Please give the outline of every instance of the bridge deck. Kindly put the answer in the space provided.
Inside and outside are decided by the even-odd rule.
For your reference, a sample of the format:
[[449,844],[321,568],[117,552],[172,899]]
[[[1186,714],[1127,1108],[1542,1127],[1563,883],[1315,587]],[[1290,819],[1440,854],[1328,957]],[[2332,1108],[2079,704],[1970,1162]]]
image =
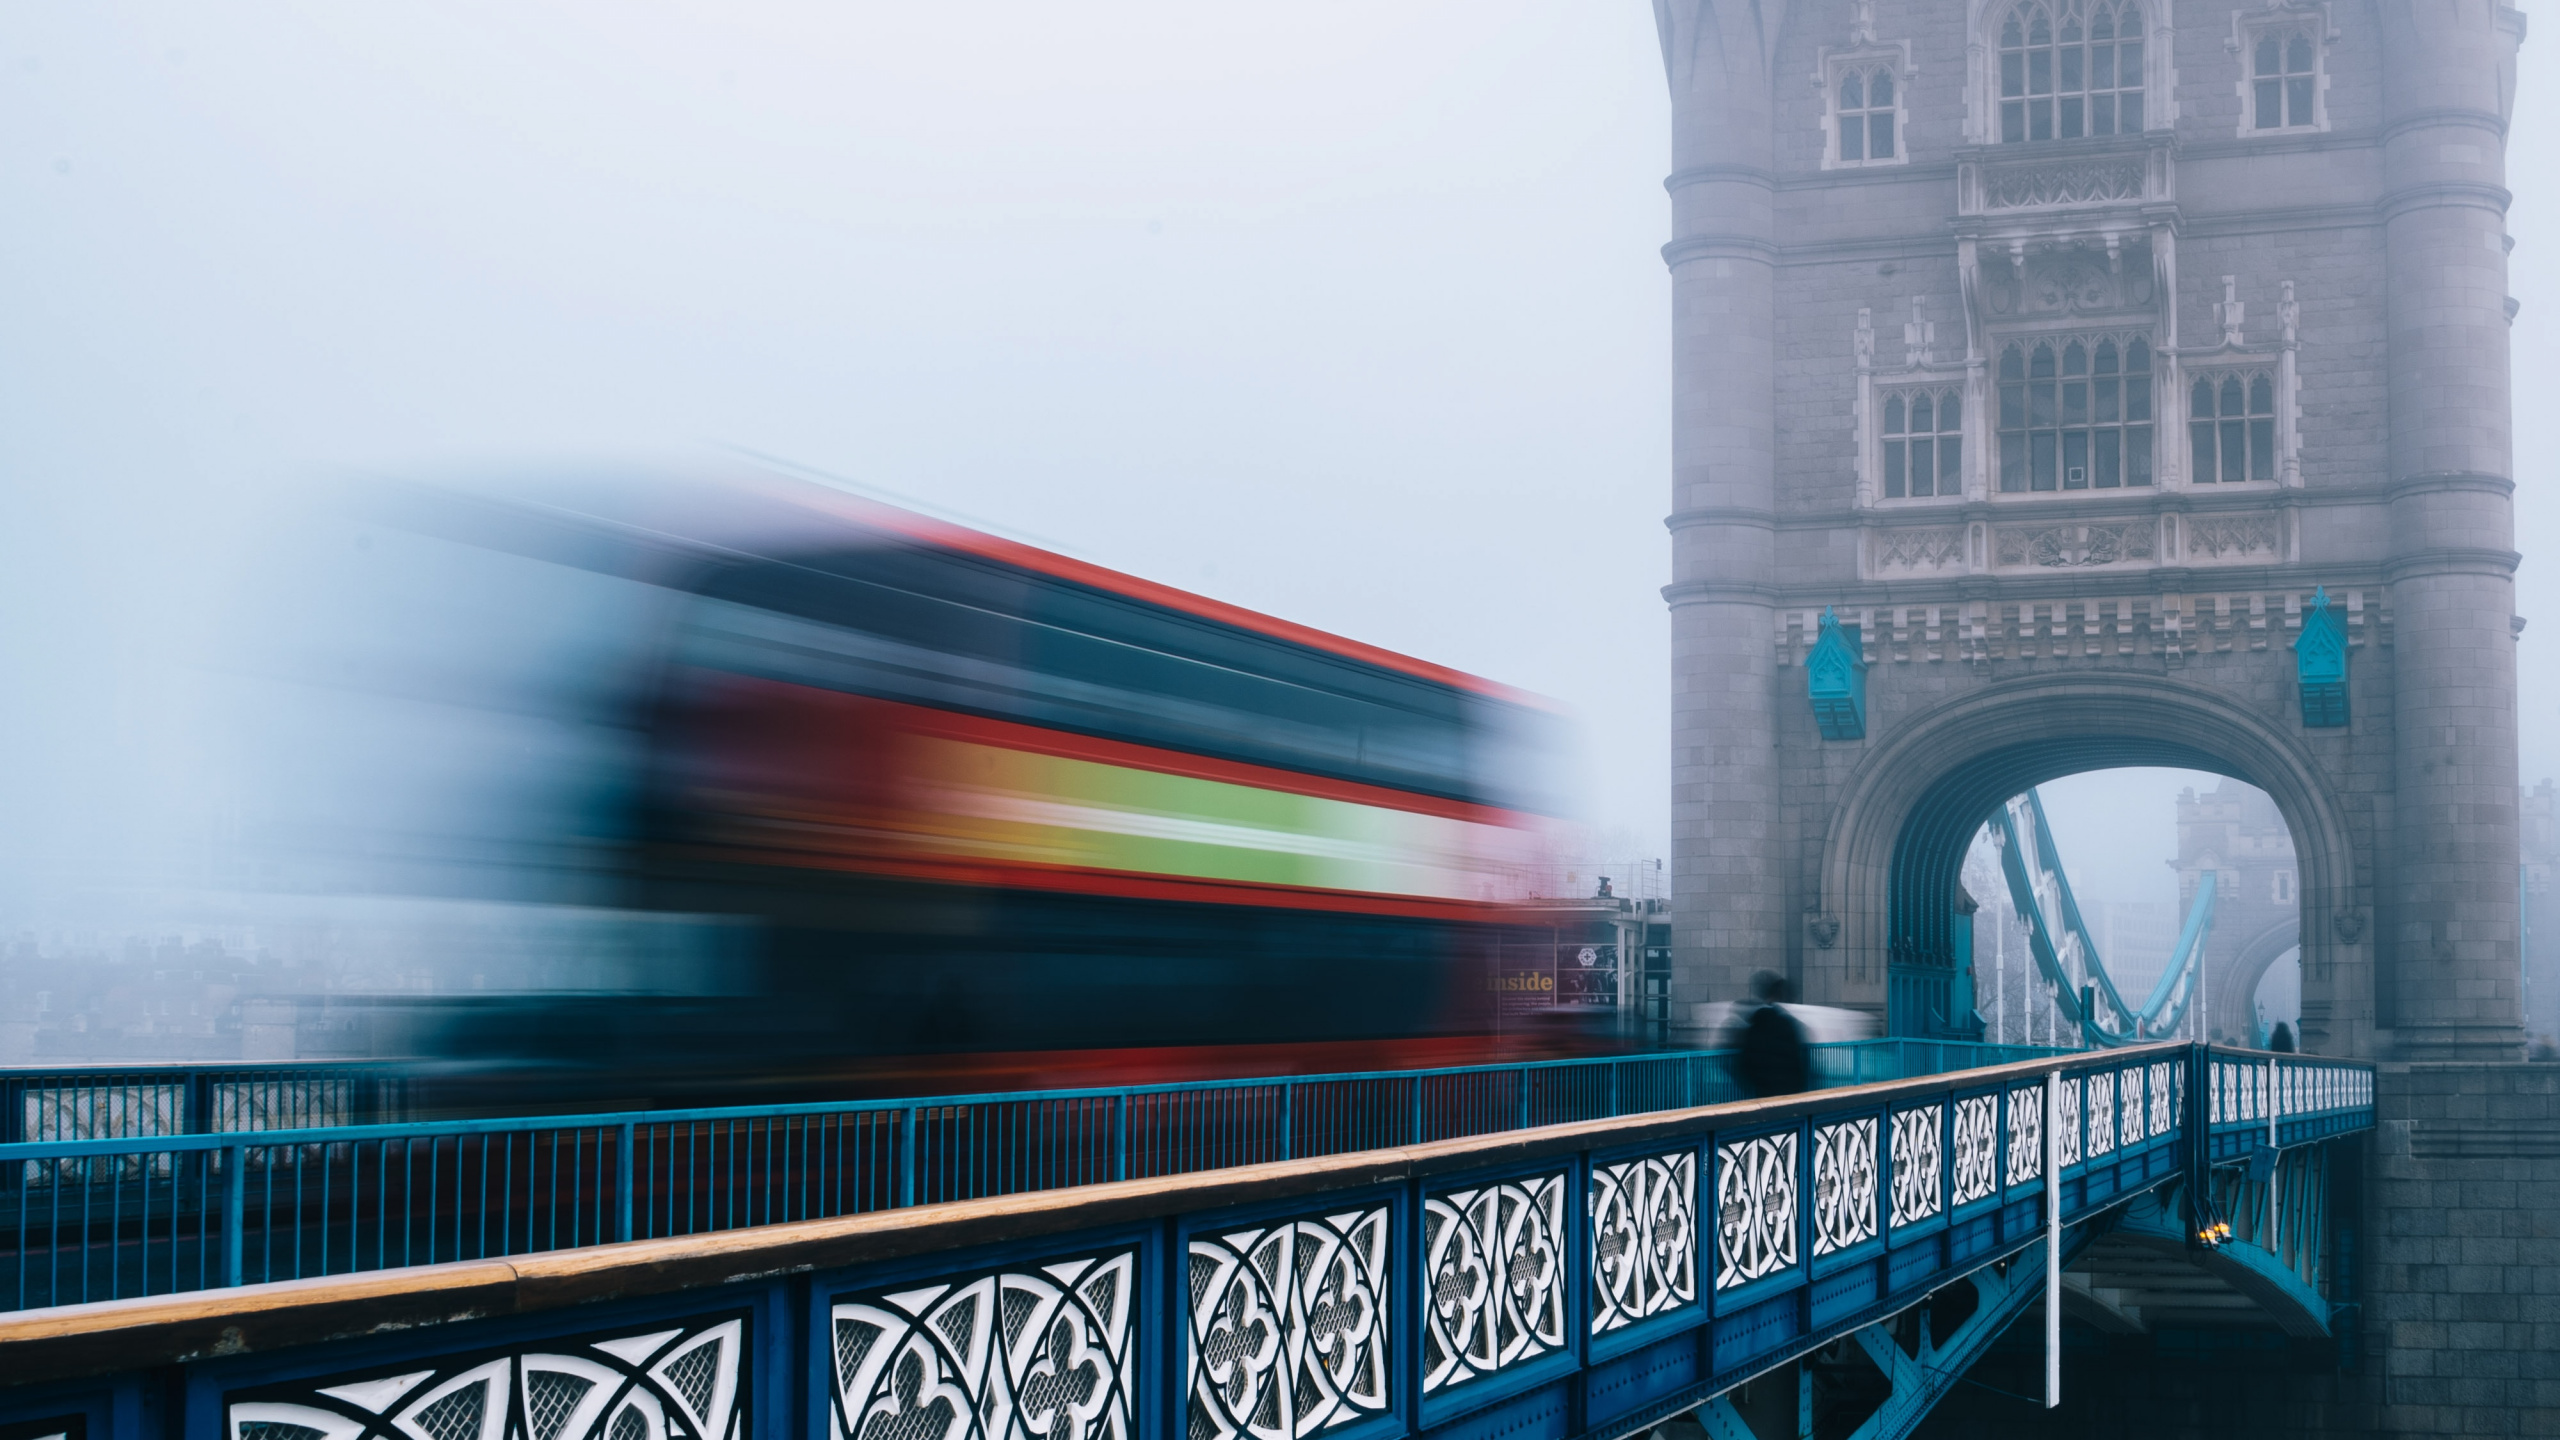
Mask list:
[[[358,1086],[341,1068],[72,1072],[10,1076],[6,1083],[44,1138],[0,1147],[0,1309],[88,1301],[677,1235],[1326,1154],[1693,1106],[1737,1096],[1721,1053],[1679,1052],[1506,1065],[794,1105],[356,1125],[313,1118],[344,1115]],[[1828,1085],[1897,1078],[2058,1052],[1900,1039],[1814,1046],[1816,1077]],[[396,1081],[374,1075],[368,1094],[396,1090]]]
[[[23,1312],[0,1320],[13,1389],[0,1389],[0,1419],[110,1434],[270,1440],[508,1440],[717,1440],[826,1434],[884,1440],[977,1433],[1099,1440],[1430,1436],[1620,1436],[1692,1408],[1754,1375],[1839,1344],[1971,1275],[2001,1324],[2028,1298],[2016,1284],[2042,1264],[2045,1077],[2057,1076],[2061,1207],[2072,1250],[2090,1242],[2126,1204],[2197,1193],[2211,1153],[2267,1137],[2271,1073],[2286,1144],[2317,1142],[2370,1124],[2370,1079],[2363,1066],[2163,1046],[2013,1064],[1758,1102],[1704,1106],[1334,1155],[435,1266]],[[143,1373],[178,1366],[179,1408],[148,1422]]]

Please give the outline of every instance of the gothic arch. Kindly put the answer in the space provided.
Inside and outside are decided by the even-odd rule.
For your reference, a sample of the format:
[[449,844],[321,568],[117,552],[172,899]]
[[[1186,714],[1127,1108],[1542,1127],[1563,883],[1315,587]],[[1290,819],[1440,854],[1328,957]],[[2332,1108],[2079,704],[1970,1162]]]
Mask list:
[[2267,925],[2232,951],[2236,958],[2220,975],[2207,975],[2215,1015],[2223,1017],[2227,1031],[2233,1017],[2246,1018],[2257,988],[2274,962],[2301,942],[2303,928],[2298,914]]
[[[2308,753],[2292,727],[2233,700],[2229,693],[2170,678],[2055,671],[1992,683],[1923,709],[1871,744],[1845,783],[1821,841],[1817,894],[1807,904],[1840,922],[1833,949],[1808,953],[1803,978],[1807,998],[1882,1009],[1889,958],[1896,948],[1944,944],[1943,906],[1933,935],[1930,908],[1914,897],[1951,897],[1970,837],[2003,800],[2043,781],[2089,770],[2125,766],[2171,766],[2231,775],[2268,793],[2293,832],[2299,869],[2298,912],[2313,915],[2361,905],[2354,830],[2324,768]],[[2304,926],[2305,1016],[2327,995],[2340,945],[2324,927]],[[2370,1015],[2370,997],[2340,996],[2348,1012]]]

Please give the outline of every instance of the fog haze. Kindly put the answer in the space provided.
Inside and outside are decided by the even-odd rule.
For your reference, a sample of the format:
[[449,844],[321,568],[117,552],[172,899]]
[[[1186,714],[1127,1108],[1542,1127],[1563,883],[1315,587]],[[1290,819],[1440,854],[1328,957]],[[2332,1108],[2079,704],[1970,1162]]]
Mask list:
[[[1414,1],[1394,6],[682,5],[10,5],[0,37],[0,654],[15,698],[0,716],[0,852],[24,888],[66,864],[151,855],[208,810],[205,655],[282,496],[347,473],[431,476],[613,458],[772,455],[1107,564],[1559,697],[1584,721],[1588,819],[1647,853],[1666,849],[1668,486],[1667,100],[1648,6]],[[2560,591],[2547,576],[2560,505],[2551,492],[2560,257],[2549,40],[2527,43],[2511,166],[2515,337],[2525,779],[2560,772]],[[2095,781],[2103,815],[2070,849],[2088,893],[2148,897],[2160,886],[2175,786],[2146,800]],[[2084,806],[2051,793],[2067,836]]]

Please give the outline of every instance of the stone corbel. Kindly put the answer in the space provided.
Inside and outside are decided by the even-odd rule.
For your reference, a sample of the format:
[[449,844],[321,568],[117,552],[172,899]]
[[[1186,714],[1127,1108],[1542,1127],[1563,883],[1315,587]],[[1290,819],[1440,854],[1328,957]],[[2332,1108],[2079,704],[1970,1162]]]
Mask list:
[[2222,279],[2223,299],[2213,306],[2216,323],[2222,331],[2222,346],[2226,349],[2242,348],[2246,305],[2236,296],[2236,275],[2224,275]]
[[1904,328],[1906,351],[1906,366],[1916,368],[1934,364],[1934,347],[1935,331],[1934,322],[1925,319],[1923,296],[1910,296],[1911,318]]

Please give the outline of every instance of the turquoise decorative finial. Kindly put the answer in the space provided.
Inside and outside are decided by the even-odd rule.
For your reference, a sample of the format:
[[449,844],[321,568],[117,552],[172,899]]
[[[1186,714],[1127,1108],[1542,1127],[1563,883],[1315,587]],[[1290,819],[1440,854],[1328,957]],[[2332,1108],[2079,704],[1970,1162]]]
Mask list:
[[2304,616],[2300,635],[2295,645],[2303,724],[2308,728],[2337,728],[2349,725],[2350,705],[2347,681],[2349,647],[2344,627],[2323,586],[2317,587]]
[[1840,624],[1835,609],[1827,606],[1820,619],[1817,638],[1807,657],[1808,695],[1821,736],[1827,740],[1855,740],[1864,738],[1866,714],[1865,664],[1858,641]]

